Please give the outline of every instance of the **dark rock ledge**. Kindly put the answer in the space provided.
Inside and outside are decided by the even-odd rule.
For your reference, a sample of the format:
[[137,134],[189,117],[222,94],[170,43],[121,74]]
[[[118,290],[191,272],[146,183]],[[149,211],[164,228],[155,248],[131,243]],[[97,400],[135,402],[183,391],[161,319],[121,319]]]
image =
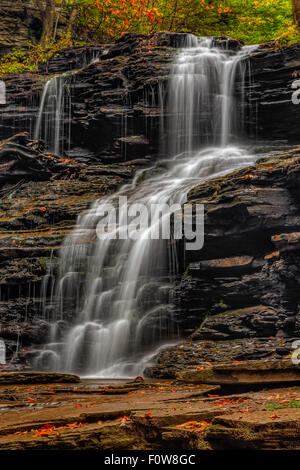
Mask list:
[[80,383],[80,378],[74,375],[67,374],[51,373],[29,372],[0,372],[0,385],[35,384],[43,384],[64,383],[62,384],[71,383]]

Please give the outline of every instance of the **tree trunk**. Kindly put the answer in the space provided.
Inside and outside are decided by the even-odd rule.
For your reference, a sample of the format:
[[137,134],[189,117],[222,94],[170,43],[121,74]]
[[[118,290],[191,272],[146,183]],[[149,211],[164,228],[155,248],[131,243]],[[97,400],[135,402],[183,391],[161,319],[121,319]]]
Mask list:
[[53,32],[55,23],[56,13],[56,0],[46,0],[46,7],[44,11],[43,32],[42,31],[41,43],[44,48],[53,38]]
[[294,21],[297,26],[297,28],[300,32],[300,0],[292,0],[293,14]]
[[172,31],[174,23],[175,18],[177,13],[178,4],[178,0],[176,0],[174,3],[174,7],[173,11],[171,18],[170,26],[169,27],[169,31]]
[[68,33],[71,37],[72,35],[73,28],[78,14],[78,7],[74,6],[74,7],[70,15],[69,23],[67,33],[67,35]]
[[56,18],[54,30],[53,36],[53,40],[55,43],[57,33],[58,25],[60,18],[61,14],[63,11],[65,7],[65,0],[62,0],[62,2],[58,11]]

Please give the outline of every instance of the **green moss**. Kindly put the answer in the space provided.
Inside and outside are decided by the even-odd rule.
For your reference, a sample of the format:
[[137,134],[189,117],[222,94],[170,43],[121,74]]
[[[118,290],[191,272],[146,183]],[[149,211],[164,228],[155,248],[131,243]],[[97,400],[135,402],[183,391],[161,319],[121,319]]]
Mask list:
[[26,49],[17,48],[12,50],[11,52],[0,59],[0,77],[5,75],[12,74],[33,73],[38,71],[38,64],[46,61],[55,55],[58,56],[58,52],[68,47],[82,45],[76,41],[72,40],[69,35],[66,35],[59,40],[43,48],[40,44],[35,44],[29,43]]
[[40,265],[42,269],[46,270],[47,268],[47,259],[45,258],[39,258],[39,265]]
[[247,312],[251,313],[251,311],[258,310],[262,308],[266,308],[267,307],[262,305],[251,307],[247,307],[239,309],[233,310],[227,310],[228,308],[228,306],[224,304],[220,303],[221,304],[217,304],[217,307],[225,306],[225,310],[224,308],[222,309],[226,311],[223,311],[222,316],[236,315],[236,316],[244,314]]
[[229,308],[228,305],[227,305],[221,300],[217,305],[216,303],[216,308],[220,309],[221,311],[225,311]]
[[207,432],[207,437],[209,440],[212,436],[214,439],[218,438],[222,439],[223,438],[238,438],[243,436],[243,434],[248,434],[245,431],[237,428],[229,427],[219,424],[213,424],[208,427]]
[[208,368],[202,371],[197,371],[197,377],[202,380],[205,381],[213,377],[214,376],[214,372],[212,368]]
[[190,268],[187,268],[184,273],[183,276],[185,279],[191,279],[191,275],[189,269]]
[[20,259],[17,263],[19,268],[23,268],[27,266],[28,266],[28,261],[25,259]]
[[275,46],[282,48],[286,47],[294,43],[296,43],[300,42],[300,34],[294,24],[290,24],[286,27],[284,27],[279,31],[279,35],[278,37],[274,42]]
[[212,424],[208,427],[208,431],[214,432],[215,431],[226,431],[229,429],[223,425],[217,424]]
[[209,443],[202,439],[200,439],[197,444],[197,450],[211,450],[211,445],[210,447]]
[[264,410],[273,410],[289,408],[300,408],[300,401],[292,400],[286,405],[283,405],[273,404],[265,406]]

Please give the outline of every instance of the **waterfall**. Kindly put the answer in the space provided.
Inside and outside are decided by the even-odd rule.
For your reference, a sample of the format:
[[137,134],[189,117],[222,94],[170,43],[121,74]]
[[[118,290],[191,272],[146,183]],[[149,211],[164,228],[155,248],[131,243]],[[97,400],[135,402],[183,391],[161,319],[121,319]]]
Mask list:
[[[71,134],[71,119],[72,101],[70,87],[72,78],[78,70],[74,70],[63,74],[55,76],[47,81],[44,88],[35,125],[34,134],[34,139],[43,139],[48,151],[57,155],[63,155],[66,145],[70,146]],[[100,51],[93,51],[90,54],[88,50],[86,53],[82,54],[81,61],[81,68],[87,67],[98,62],[99,63]]]
[[[141,235],[137,240],[125,239],[112,240],[104,236],[99,238],[97,228],[101,214],[108,203],[116,204],[120,197],[128,197],[129,204],[140,203],[149,210],[156,204],[176,204],[181,206],[187,199],[187,193],[194,186],[210,178],[223,175],[233,170],[253,164],[255,159],[246,149],[233,144],[239,119],[234,92],[237,73],[244,74],[244,68],[239,65],[249,52],[249,48],[243,48],[238,53],[217,48],[214,40],[188,35],[185,46],[179,52],[174,65],[168,92],[169,140],[168,159],[147,170],[143,169],[137,173],[132,183],[122,187],[117,194],[95,202],[88,211],[80,215],[73,233],[65,240],[60,256],[60,270],[56,288],[46,308],[51,309],[53,324],[50,342],[41,353],[36,364],[38,368],[78,373],[85,376],[104,377],[125,377],[141,374],[145,366],[158,347],[180,340],[180,323],[170,295],[173,281],[169,241],[148,239],[149,231],[159,226],[163,215],[158,211],[154,211],[150,227],[141,229]],[[121,207],[118,214],[119,221],[116,231],[120,236],[128,227],[126,213]]]
[[[71,96],[69,91],[70,77],[69,73],[61,76],[57,76],[47,81],[43,91],[38,117],[36,123],[34,135],[34,139],[43,139],[45,142],[47,150],[57,155],[62,154],[64,149],[64,136],[67,135],[67,142],[70,142],[70,134],[69,127],[67,130],[66,117],[71,111]],[[70,115],[69,117],[69,124],[70,122]]]
[[200,39],[196,38],[189,41],[190,46],[182,50],[173,68],[173,74],[170,85],[170,115],[168,132],[170,157],[181,153],[198,149],[202,146],[212,144],[219,144],[224,147],[238,134],[240,122],[238,114],[237,98],[233,95],[237,73],[244,74],[243,63],[242,59],[246,57],[256,46],[247,46],[236,52],[226,50],[222,51],[214,46],[215,42],[213,38]]

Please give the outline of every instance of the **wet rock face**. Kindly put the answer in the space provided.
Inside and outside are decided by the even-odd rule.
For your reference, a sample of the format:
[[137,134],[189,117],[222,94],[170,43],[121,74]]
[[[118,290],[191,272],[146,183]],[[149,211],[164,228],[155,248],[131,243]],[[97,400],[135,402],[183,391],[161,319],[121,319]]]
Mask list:
[[[159,105],[159,83],[163,87],[168,80],[176,46],[184,41],[185,34],[163,33],[149,36],[132,34],[125,35],[113,45],[68,48],[56,55],[45,64],[40,64],[38,74],[8,76],[2,77],[6,85],[7,104],[2,107],[0,138],[6,138],[17,132],[27,130],[33,136],[41,95],[46,82],[54,74],[62,74],[76,69],[77,73],[72,76],[70,87],[70,93],[72,97],[71,128],[71,157],[84,159],[88,162],[131,160],[149,155],[158,156],[160,145],[160,124],[161,109]],[[69,126],[69,115],[67,113],[65,127]]]
[[185,342],[180,345],[167,348],[160,352],[155,359],[155,364],[146,368],[145,373],[148,377],[165,378],[175,378],[177,372],[183,371],[187,368],[195,366],[199,367],[206,366],[211,363],[238,362],[257,360],[281,359],[287,356],[291,349],[291,339],[275,338],[260,338],[229,340],[220,340],[214,341],[210,340]]
[[[96,162],[103,161],[123,161],[151,155],[155,158],[163,156],[168,131],[161,126],[167,115],[167,85],[170,75],[174,56],[179,47],[183,45],[187,34],[173,33],[156,33],[151,35],[133,34],[126,34],[112,45],[106,45],[68,48],[39,66],[39,73],[4,77],[7,90],[7,105],[1,108],[2,114],[0,138],[6,138],[15,133],[27,130],[33,135],[35,123],[42,92],[46,81],[55,74],[77,71],[72,78],[70,88],[72,99],[70,156]],[[280,50],[261,48],[251,54],[248,66],[250,71],[245,83],[237,83],[239,95],[243,86],[246,99],[245,117],[247,133],[266,139],[296,141],[298,137],[298,124],[300,117],[300,106],[292,104],[292,83],[297,78],[300,66],[299,57],[299,43]],[[214,39],[216,47],[237,50],[242,46],[237,40],[220,37]],[[68,128],[69,114],[64,125]]]
[[0,105],[1,118],[0,133],[0,141],[11,137],[18,133],[28,131],[33,138],[35,123],[37,118],[39,107],[39,102],[46,79],[40,76],[37,76],[33,74],[24,74],[20,75],[10,75],[6,77],[1,77],[5,84],[6,88],[6,105]]
[[300,274],[300,237],[298,229],[300,222],[299,200],[300,148],[297,146],[272,158],[263,159],[257,165],[195,187],[189,194],[189,202],[205,204],[205,237],[204,248],[200,251],[186,252],[186,264],[181,265],[182,274],[173,293],[175,308],[181,319],[181,331],[188,341],[183,348],[179,346],[162,351],[155,361],[157,365],[147,370],[147,374],[158,376],[172,376],[172,369],[180,370],[190,364],[200,364],[207,361],[237,360],[286,357],[291,351],[293,340],[299,336]]
[[206,339],[210,339],[214,340],[223,339],[257,337],[275,336],[276,332],[277,316],[277,311],[271,308],[263,306],[252,307],[242,308],[238,310],[228,311],[215,316],[206,317],[202,326],[192,334],[192,340]]
[[299,77],[300,69],[300,44],[294,44],[282,50],[277,50],[261,47],[258,51],[251,54],[250,60],[251,74],[252,74],[251,81],[246,84],[246,93],[248,101],[250,105],[249,122],[249,128],[252,129],[253,134],[268,140],[285,140],[296,143],[299,141],[299,132],[300,106],[292,103],[292,94],[296,91],[292,87],[293,82]]
[[93,154],[95,158],[105,161],[126,160],[151,155],[157,158],[160,152],[160,141],[161,99],[166,103],[166,96],[164,86],[168,80],[172,62],[175,52],[173,48],[185,35],[165,35],[148,36],[140,35],[127,35],[108,50],[106,54],[102,55],[100,61],[82,70],[74,77],[73,94],[72,145],[78,149],[83,148]]
[[65,49],[43,63],[39,63],[38,68],[40,74],[60,74],[77,69],[84,68],[93,61],[95,61],[101,58],[105,50],[105,46],[79,46],[77,47],[70,47]]
[[0,193],[12,184],[28,181],[44,181],[48,180],[55,175],[58,177],[68,173],[76,171],[74,164],[70,164],[70,161],[65,160],[48,156],[42,153],[43,148],[41,142],[33,141],[29,141],[27,133],[21,133],[1,142],[0,145]]
[[194,308],[198,308],[204,317],[208,314],[213,316],[204,322],[198,337],[202,339],[207,335],[212,339],[229,339],[250,337],[289,336],[296,335],[295,326],[300,298],[299,291],[300,272],[299,267],[300,254],[296,230],[300,222],[298,181],[300,168],[299,147],[287,152],[282,159],[266,159],[254,167],[236,173],[193,189],[188,196],[191,202],[205,204],[205,243],[202,252],[187,254],[188,262],[186,277],[183,281],[183,292],[190,292],[189,298],[184,293],[182,300]]
[[[156,159],[165,156],[168,129],[164,129],[163,122],[167,116],[167,104],[168,100],[167,87],[174,57],[180,47],[184,45],[187,35],[183,33],[157,33],[152,35],[126,34],[112,45],[67,48],[39,66],[38,74],[8,76],[4,78],[7,90],[7,105],[2,107],[2,118],[0,132],[0,138],[6,138],[17,132],[27,130],[33,138],[36,119],[43,89],[47,80],[55,74],[76,71],[71,77],[69,87],[72,101],[71,116],[71,142],[69,156],[87,162],[116,162],[150,156]],[[241,47],[236,40],[224,38],[214,38],[217,47],[235,50]],[[65,115],[65,128],[69,128],[69,113]]]

